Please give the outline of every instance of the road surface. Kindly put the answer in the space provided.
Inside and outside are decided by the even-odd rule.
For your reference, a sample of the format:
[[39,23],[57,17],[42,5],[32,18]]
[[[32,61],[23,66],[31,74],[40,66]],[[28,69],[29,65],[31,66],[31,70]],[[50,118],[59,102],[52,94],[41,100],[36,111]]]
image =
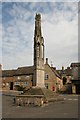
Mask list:
[[64,101],[50,102],[52,103],[46,104],[40,107],[32,105],[22,106],[16,106],[13,102],[13,98],[11,96],[7,96],[3,95],[2,99],[3,103],[2,104],[2,109],[3,107],[2,112],[3,118],[78,118],[78,95],[63,95],[64,99]]

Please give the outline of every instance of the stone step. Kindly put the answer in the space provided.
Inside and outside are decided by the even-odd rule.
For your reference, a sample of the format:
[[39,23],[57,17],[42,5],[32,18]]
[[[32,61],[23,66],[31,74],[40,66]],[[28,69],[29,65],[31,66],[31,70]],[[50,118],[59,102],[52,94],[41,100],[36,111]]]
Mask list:
[[44,101],[52,101],[63,100],[63,98],[59,97],[59,94],[52,91],[48,89],[44,88],[34,87],[36,88],[30,88],[29,90],[25,91],[26,92],[22,94],[25,95],[35,95],[33,96],[38,95],[38,96],[41,95],[42,96],[43,94]]
[[25,94],[30,95],[44,95],[41,89],[39,88],[29,88],[31,89],[26,90],[24,94],[25,96]]

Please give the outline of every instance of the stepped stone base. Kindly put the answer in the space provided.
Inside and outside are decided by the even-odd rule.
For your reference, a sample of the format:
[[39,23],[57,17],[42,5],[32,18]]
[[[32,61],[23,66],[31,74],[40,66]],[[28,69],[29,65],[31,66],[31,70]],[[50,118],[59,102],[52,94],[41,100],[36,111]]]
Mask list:
[[51,102],[56,101],[62,100],[64,99],[60,96],[58,96],[60,95],[54,92],[49,90],[49,89],[37,87],[33,87],[29,89],[28,90],[21,94],[16,96],[16,104],[19,104],[17,105],[21,104],[21,105],[25,104],[34,103],[35,105],[39,105],[39,106],[43,105],[43,103]]

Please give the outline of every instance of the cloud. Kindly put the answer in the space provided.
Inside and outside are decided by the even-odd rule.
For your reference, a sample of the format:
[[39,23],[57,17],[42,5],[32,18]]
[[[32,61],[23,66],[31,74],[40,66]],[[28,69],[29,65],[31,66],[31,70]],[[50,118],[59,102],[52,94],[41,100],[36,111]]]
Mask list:
[[33,51],[34,31],[34,26],[35,16],[36,12],[40,12],[42,17],[42,31],[45,42],[45,57],[49,57],[49,61],[53,61],[54,65],[58,67],[56,68],[60,68],[62,65],[67,66],[73,61],[77,61],[77,55],[78,49],[77,51],[78,43],[78,13],[77,15],[78,7],[77,9],[78,5],[77,3],[60,2],[62,3],[53,2],[45,3],[34,2],[32,3],[28,2],[30,3],[3,3],[3,9],[4,7],[3,14],[3,39],[3,66],[4,69],[8,69],[15,68],[21,66],[32,65],[33,63]]
[[[63,10],[60,11],[58,11],[55,7],[55,14],[54,11],[51,18],[51,14],[50,14],[46,16],[44,16],[47,20],[46,22],[44,19],[42,27],[43,29],[44,37],[46,42],[45,43],[46,49],[45,47],[46,51],[45,49],[46,56],[50,59],[49,62],[50,64],[52,60],[53,61],[53,65],[57,67],[59,69],[63,64],[66,67],[72,62],[78,61],[78,20],[77,11],[77,7],[75,9],[75,5],[71,10],[67,11],[62,11],[65,9],[64,8],[66,9],[71,5],[67,6],[68,5],[63,4],[66,8],[64,7],[63,8]],[[75,16],[73,12],[75,11]],[[77,3],[76,5],[77,6]]]
[[[76,21],[69,22],[65,20],[61,21],[57,23],[59,24],[54,25],[56,24],[53,25],[50,23],[45,22],[43,25],[44,34],[45,42],[46,40],[45,44],[46,48],[45,53],[46,51],[46,56],[48,56],[51,62],[52,60],[54,64],[54,65],[58,67],[56,68],[60,68],[61,64],[65,66],[68,66],[73,60],[76,61],[78,60],[78,29],[76,23]],[[65,60],[66,59],[68,60]]]
[[[16,10],[15,8],[17,8],[13,6],[13,10],[12,11],[11,10],[9,14],[11,14],[12,17],[13,18],[14,16],[14,19],[11,20],[6,23],[8,24],[3,24],[3,63],[5,67],[7,66],[9,68],[11,64],[11,67],[16,67],[14,66],[19,67],[17,66],[22,64],[20,63],[27,64],[27,60],[29,65],[29,61],[31,64],[31,60],[27,58],[32,58],[27,56],[32,56],[31,51],[32,53],[31,49],[32,47],[31,43],[32,45],[31,35],[32,37],[31,31],[32,33],[32,28],[33,28],[31,24],[32,23],[27,22],[29,21],[23,18],[23,20],[20,15],[19,17],[20,13],[20,11],[19,13],[20,8]],[[23,16],[25,13],[25,12],[24,10],[24,14],[22,13],[21,13]],[[10,13],[14,13],[16,14],[12,14]],[[15,17],[18,16],[18,18]],[[10,63],[7,62],[10,61]],[[15,62],[16,60],[16,64]],[[24,61],[26,62],[23,62]]]

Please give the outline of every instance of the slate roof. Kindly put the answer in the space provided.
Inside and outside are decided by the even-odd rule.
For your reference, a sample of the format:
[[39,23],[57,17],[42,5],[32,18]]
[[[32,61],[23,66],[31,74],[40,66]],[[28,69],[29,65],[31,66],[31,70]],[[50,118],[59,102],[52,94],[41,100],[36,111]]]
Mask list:
[[52,70],[57,77],[61,78],[61,77],[57,71],[53,69],[55,68],[51,67]]
[[[58,72],[55,70],[54,69],[52,66],[51,68],[49,64],[47,64],[49,67],[54,73],[57,77],[61,78]],[[46,64],[45,63],[45,65],[46,65]]]
[[28,67],[19,67],[16,72],[16,75],[22,75],[29,74],[33,74],[34,70],[34,66],[30,66]]
[[32,74],[33,74],[34,70],[34,66],[29,66],[27,67],[19,67],[18,69],[12,70],[3,70],[2,73],[2,77],[9,77],[21,75]]
[[71,76],[72,74],[72,69],[66,69],[64,70],[57,70],[57,72],[61,75],[66,74],[64,75]]
[[[21,75],[29,75],[34,73],[34,66],[28,66],[24,67],[18,67],[18,69],[12,70],[3,70],[2,73],[2,77],[9,77]],[[53,71],[56,76],[60,78],[60,76],[57,71],[52,68],[49,66],[52,71]]]
[[71,66],[69,67],[80,67],[80,63],[71,63]]
[[15,75],[16,74],[16,70],[3,70],[2,73],[2,77],[11,77]]
[[67,76],[71,76],[72,74],[72,69],[65,69],[65,72]]

